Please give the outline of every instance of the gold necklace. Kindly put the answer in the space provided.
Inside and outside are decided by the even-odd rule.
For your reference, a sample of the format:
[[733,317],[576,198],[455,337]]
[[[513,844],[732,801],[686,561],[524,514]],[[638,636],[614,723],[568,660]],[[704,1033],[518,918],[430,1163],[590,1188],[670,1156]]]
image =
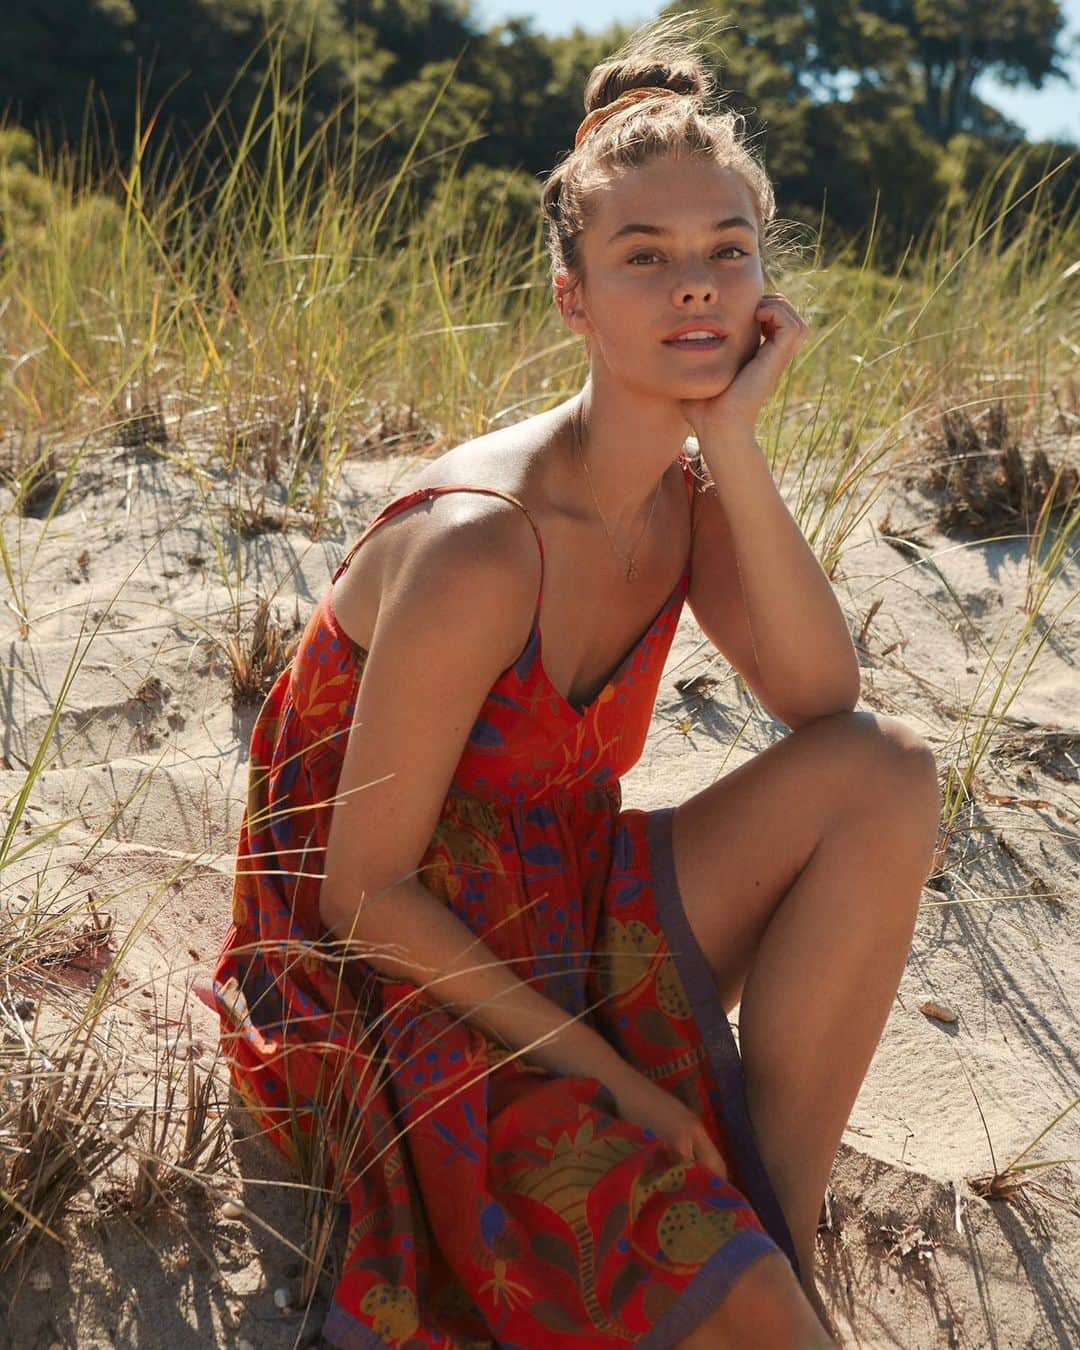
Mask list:
[[634,561],[634,556],[649,526],[655,509],[663,477],[658,482],[649,515],[635,544],[629,555],[624,554],[617,546],[604,518],[597,499],[583,451],[573,412],[570,412],[570,422],[576,448],[586,475],[589,487],[602,525],[613,550],[627,565],[626,581],[630,583],[635,581],[639,574]]

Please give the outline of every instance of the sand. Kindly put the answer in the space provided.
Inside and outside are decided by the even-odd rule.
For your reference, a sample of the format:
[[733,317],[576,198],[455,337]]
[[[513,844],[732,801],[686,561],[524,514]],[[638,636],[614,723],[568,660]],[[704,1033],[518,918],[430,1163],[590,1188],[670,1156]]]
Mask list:
[[[212,510],[171,446],[161,454],[105,449],[85,460],[51,522],[8,515],[3,528],[15,571],[25,577],[26,636],[10,603],[1,606],[0,789],[6,802],[20,790],[78,651],[51,756],[33,786],[16,839],[38,841],[5,871],[1,898],[6,931],[27,907],[70,934],[87,916],[61,917],[90,898],[112,930],[73,959],[23,963],[2,1002],[28,997],[42,1047],[72,1035],[104,967],[116,960],[119,974],[98,1027],[97,1049],[118,1074],[109,1095],[111,1128],[152,1095],[156,1067],[168,1042],[214,1083],[214,1118],[225,1112],[225,1156],[214,1171],[215,1196],[194,1190],[137,1218],[115,1209],[116,1181],[103,1178],[70,1200],[56,1228],[0,1278],[0,1345],[23,1346],[303,1346],[317,1332],[331,1287],[325,1281],[308,1312],[278,1310],[273,1291],[296,1285],[304,1206],[288,1167],[256,1139],[230,1101],[214,1015],[191,991],[209,973],[228,920],[232,854],[244,798],[247,749],[255,708],[233,708],[221,646],[238,589],[223,584],[210,523],[231,550],[224,506],[236,490],[221,471],[202,480]],[[1076,1161],[1024,1174],[1027,1184],[1003,1199],[980,1197],[977,1183],[1008,1164],[1080,1091],[1076,1005],[1080,985],[1078,801],[1080,610],[1070,608],[1046,637],[1049,616],[1077,591],[1074,566],[1013,663],[1003,687],[1011,691],[1040,639],[1043,646],[982,759],[940,875],[925,887],[909,963],[837,1156],[819,1241],[819,1284],[846,1346],[1064,1347],[1080,1343],[1080,1216]],[[879,495],[845,542],[834,585],[854,636],[876,600],[882,601],[866,632],[861,707],[902,717],[931,742],[943,768],[975,734],[966,709],[985,710],[1008,652],[1024,626],[1024,541],[961,543],[934,528],[934,500],[911,465],[872,483]],[[623,783],[626,806],[678,803],[787,732],[739,690],[731,672],[704,640],[687,607],[672,647],[644,757]],[[249,621],[256,593],[268,596],[287,627],[304,621],[348,543],[408,478],[413,461],[348,460],[322,535],[313,543],[301,523],[240,541],[241,603]],[[1080,1108],[1076,1109],[1024,1159],[1080,1159]],[[922,566],[882,538],[882,528],[918,537]],[[21,1033],[6,1016],[3,1064],[11,1064]],[[706,674],[705,694],[683,695],[675,682]],[[929,1000],[956,1014],[949,1024],[919,1011]],[[248,1207],[239,1219],[222,1215],[226,1195]]]

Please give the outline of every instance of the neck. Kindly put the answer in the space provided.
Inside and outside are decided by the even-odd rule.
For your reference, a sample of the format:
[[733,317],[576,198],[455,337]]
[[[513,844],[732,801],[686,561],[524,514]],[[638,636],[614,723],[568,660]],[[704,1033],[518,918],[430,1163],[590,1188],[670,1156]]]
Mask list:
[[[598,505],[608,528],[622,540],[643,524],[652,509],[661,479],[682,449],[691,429],[673,401],[637,398],[622,385],[616,390],[605,386],[593,373],[579,394],[562,406],[576,428],[588,475],[583,472],[573,440],[573,427],[566,428],[573,462],[569,470],[580,478],[580,497],[587,515]],[[596,504],[589,490],[590,481]]]

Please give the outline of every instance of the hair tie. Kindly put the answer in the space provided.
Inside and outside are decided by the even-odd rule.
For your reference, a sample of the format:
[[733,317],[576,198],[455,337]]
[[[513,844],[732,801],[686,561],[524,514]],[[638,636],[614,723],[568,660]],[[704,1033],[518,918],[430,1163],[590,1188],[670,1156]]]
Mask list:
[[685,97],[683,93],[665,86],[635,87],[623,93],[610,103],[591,111],[582,121],[577,130],[574,143],[575,150],[592,130],[615,113],[645,99],[655,97]]

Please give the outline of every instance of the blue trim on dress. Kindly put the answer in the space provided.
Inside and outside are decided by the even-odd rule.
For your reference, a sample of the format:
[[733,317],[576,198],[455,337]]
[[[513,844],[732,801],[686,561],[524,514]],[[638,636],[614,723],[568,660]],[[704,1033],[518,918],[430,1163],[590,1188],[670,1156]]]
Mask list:
[[667,1350],[690,1335],[717,1307],[733,1283],[755,1260],[779,1250],[770,1236],[756,1229],[741,1229],[726,1240],[705,1263],[673,1304],[651,1329],[635,1341],[638,1350]]
[[770,1237],[785,1254],[801,1281],[800,1269],[789,1227],[760,1155],[746,1099],[742,1062],[712,972],[689,924],[675,874],[673,840],[674,805],[648,812],[647,839],[660,919],[702,1035],[718,1087],[717,1099],[713,1103],[722,1115],[736,1147],[746,1195]]

